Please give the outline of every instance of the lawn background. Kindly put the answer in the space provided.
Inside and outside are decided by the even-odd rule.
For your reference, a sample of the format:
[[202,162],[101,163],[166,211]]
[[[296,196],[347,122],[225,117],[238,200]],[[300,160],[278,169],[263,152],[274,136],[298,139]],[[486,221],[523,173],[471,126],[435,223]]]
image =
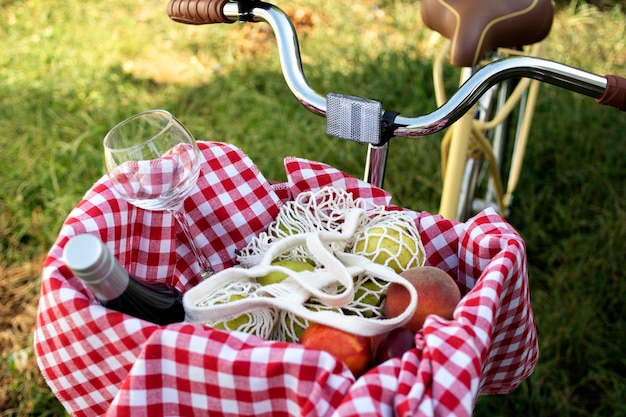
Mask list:
[[[66,0],[0,0],[0,36],[3,41],[0,57],[0,237],[0,415],[63,415],[62,408],[50,393],[36,367],[31,344],[42,262],[68,213],[103,172],[101,139],[110,127],[130,115],[151,108],[166,108],[179,117],[199,140],[227,141],[243,148],[269,178],[283,179],[282,157],[292,155],[323,161],[361,177],[365,149],[326,137],[322,119],[302,109],[291,96],[281,76],[271,32],[262,24],[197,27],[177,24],[166,18],[164,0],[116,0],[105,2]],[[542,88],[522,179],[510,220],[527,242],[533,305],[539,334],[540,358],[535,373],[511,395],[480,398],[476,415],[591,416],[626,416],[626,344],[624,251],[626,236],[626,147],[623,143],[626,115],[597,105],[593,101],[549,86]],[[346,3],[324,0],[292,0],[277,3],[294,18],[300,37],[305,71],[314,89],[366,96],[382,101],[385,107],[411,116],[431,111],[435,107],[429,66],[438,41],[419,21],[419,3],[399,0],[357,0]],[[561,2],[549,40],[547,57],[594,72],[626,74],[626,41],[623,10],[618,2]],[[392,142],[386,187],[401,206],[435,212],[440,194],[439,135],[415,140],[398,139]]]

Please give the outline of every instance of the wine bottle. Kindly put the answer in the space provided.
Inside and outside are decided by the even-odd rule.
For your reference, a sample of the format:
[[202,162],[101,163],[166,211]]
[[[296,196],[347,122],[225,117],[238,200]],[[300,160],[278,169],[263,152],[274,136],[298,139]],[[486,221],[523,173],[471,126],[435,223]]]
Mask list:
[[131,276],[112,254],[108,248],[97,236],[89,234],[81,234],[73,237],[67,242],[63,252],[64,262],[73,273],[93,291],[100,303],[108,308],[134,316],[160,325],[183,321],[185,316],[182,301],[182,294],[174,287],[161,282],[151,283],[139,280]]

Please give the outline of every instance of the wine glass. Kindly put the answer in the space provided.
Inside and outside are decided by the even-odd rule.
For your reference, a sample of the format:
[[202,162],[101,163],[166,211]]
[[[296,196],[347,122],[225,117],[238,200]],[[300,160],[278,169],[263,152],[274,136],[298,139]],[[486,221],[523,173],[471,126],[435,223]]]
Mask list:
[[191,234],[191,230],[182,210],[184,200],[188,197],[198,178],[200,170],[198,146],[189,131],[170,113],[164,110],[151,110],[134,115],[119,123],[106,134],[103,143],[107,173],[116,191],[128,202],[138,207],[149,210],[166,210],[171,213],[185,234],[191,248],[199,263],[203,280],[211,275],[213,271],[207,258],[197,245]]

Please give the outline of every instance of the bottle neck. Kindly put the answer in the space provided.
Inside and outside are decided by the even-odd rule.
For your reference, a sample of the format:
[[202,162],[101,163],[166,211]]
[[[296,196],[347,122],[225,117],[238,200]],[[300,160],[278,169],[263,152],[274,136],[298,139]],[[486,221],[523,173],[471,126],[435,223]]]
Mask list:
[[66,245],[64,251],[64,256],[66,264],[74,273],[81,280],[91,289],[99,300],[104,303],[118,298],[128,287],[129,279],[129,274],[115,258],[107,247],[98,237],[88,234],[74,236]]

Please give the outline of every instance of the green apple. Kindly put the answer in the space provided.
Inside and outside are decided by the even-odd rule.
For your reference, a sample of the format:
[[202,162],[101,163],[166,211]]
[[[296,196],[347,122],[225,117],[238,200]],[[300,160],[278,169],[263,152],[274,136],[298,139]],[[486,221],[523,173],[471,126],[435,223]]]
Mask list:
[[280,223],[278,227],[278,230],[284,235],[289,236],[297,234],[302,232],[298,231],[292,224],[291,226],[293,227],[289,227],[284,223]]
[[297,342],[304,330],[309,324],[308,320],[302,318],[291,313],[288,313],[283,316],[284,323],[283,326],[285,327],[284,334],[284,341],[289,342]]
[[385,294],[387,285],[386,281],[374,278],[368,278],[355,281],[355,292],[353,304],[355,304],[358,310],[366,317],[370,317],[380,316],[382,311],[381,306],[381,300]]
[[[246,324],[250,321],[250,317],[246,314],[242,314],[231,319],[226,321],[222,321],[215,323],[212,327],[222,330],[238,330],[242,326]],[[229,296],[227,301],[219,302],[215,304],[223,304],[247,298],[247,295],[236,293]]]
[[[277,237],[281,239],[291,237],[291,236],[306,233],[307,231],[302,224],[290,224],[280,223],[278,227],[275,229],[274,234]],[[307,255],[308,251],[304,245],[297,248],[283,254],[286,258],[292,257],[295,255]],[[312,266],[316,266],[316,262],[312,259],[306,256],[303,260],[304,260]],[[300,226],[300,229],[297,229],[296,226]]]
[[[279,260],[271,263],[271,265],[277,266],[281,266],[292,270],[297,272],[306,271],[314,271],[314,267],[307,262],[296,260]],[[257,278],[257,282],[262,285],[268,285],[278,283],[282,281],[287,278],[287,274],[277,271],[273,271],[266,275]]]
[[[418,241],[407,233],[396,227],[373,226],[365,230],[363,234],[357,240],[355,246],[355,253],[360,254],[366,257],[376,263],[389,266],[397,273],[422,264],[424,254],[418,248]],[[413,255],[417,253],[417,257]]]

